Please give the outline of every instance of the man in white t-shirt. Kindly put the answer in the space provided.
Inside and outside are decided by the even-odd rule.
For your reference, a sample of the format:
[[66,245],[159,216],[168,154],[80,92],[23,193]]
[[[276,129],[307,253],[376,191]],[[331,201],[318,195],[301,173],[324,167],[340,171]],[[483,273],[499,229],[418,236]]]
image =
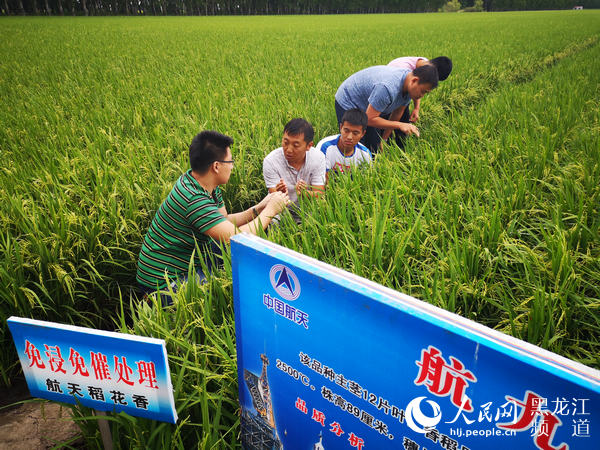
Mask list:
[[[388,63],[387,66],[397,68],[413,71],[417,68],[427,64],[435,66],[438,71],[438,75],[439,81],[444,81],[450,74],[452,70],[452,63],[451,59],[445,56],[440,56],[430,60],[424,57],[409,56],[397,58]],[[414,106],[412,111],[407,107],[398,121],[406,123],[415,123],[419,120],[421,98],[413,100]],[[406,136],[403,132],[395,132],[396,142],[399,147],[403,147],[403,141]],[[391,133],[384,133],[384,139],[387,139]]]
[[[412,71],[418,67],[429,63],[428,59],[424,57],[401,57],[393,60],[386,65],[393,67],[405,69]],[[404,112],[404,114],[400,121],[405,122],[409,122],[409,121],[413,123],[418,121],[421,100],[420,98],[413,101],[414,107],[412,111],[409,116],[409,108],[407,107]],[[410,120],[403,120],[408,118]],[[438,73],[439,76],[439,70]]]
[[316,149],[321,151],[325,156],[328,176],[331,170],[343,173],[348,171],[353,167],[372,163],[372,155],[368,148],[359,142],[366,132],[368,120],[366,113],[357,108],[346,110],[342,117],[342,122],[340,125],[340,134],[335,135],[324,138],[317,144]]
[[[288,194],[290,201],[297,207],[299,202],[298,197],[307,196],[318,197],[324,193],[326,181],[326,164],[324,155],[313,147],[314,129],[309,122],[301,118],[296,118],[288,122],[285,126],[282,141],[282,146],[269,153],[263,161],[263,176],[269,193],[278,191]],[[292,209],[292,214],[298,222],[299,218],[296,210]]]

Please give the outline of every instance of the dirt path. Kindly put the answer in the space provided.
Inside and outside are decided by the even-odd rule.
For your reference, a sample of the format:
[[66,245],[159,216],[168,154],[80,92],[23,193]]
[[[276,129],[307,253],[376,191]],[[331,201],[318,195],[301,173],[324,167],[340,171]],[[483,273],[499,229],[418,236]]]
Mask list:
[[69,442],[70,446],[80,447],[83,443],[82,439],[76,440],[80,434],[79,429],[70,419],[70,408],[58,403],[42,401],[36,401],[15,406],[3,408],[7,405],[30,398],[28,388],[23,380],[17,380],[11,388],[0,388],[0,429],[0,450],[39,450],[54,447],[60,442]]

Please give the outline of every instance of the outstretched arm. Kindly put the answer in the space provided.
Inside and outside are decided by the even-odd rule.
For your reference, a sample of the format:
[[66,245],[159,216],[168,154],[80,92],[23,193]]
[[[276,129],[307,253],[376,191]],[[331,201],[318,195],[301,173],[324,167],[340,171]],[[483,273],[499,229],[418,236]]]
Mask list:
[[[368,126],[381,129],[387,130],[391,130],[398,129],[408,135],[414,134],[419,137],[419,131],[417,127],[411,124],[395,121],[387,120],[381,117],[381,113],[382,112],[378,111],[369,104],[367,108],[366,112],[368,119]],[[402,108],[402,113],[404,110]]]
[[[398,108],[391,113],[389,118],[388,120],[393,122],[395,121],[399,121],[401,118],[403,114],[406,107],[407,106],[403,106]],[[382,140],[387,140],[391,134],[392,133],[392,129],[385,129],[385,130],[382,136]]]
[[[253,208],[257,209],[264,201],[265,203],[258,215],[250,221],[249,212],[252,213],[252,208],[246,211],[235,214],[224,214],[227,219],[205,231],[204,234],[218,241],[229,242],[230,237],[240,232],[248,232],[256,235],[261,230],[265,229],[271,221],[273,217],[282,211],[289,203],[289,197],[285,194],[277,191],[276,193],[267,195],[258,205]],[[243,221],[247,218],[249,220],[243,224],[237,222],[237,220]]]
[[227,214],[226,210],[223,206],[220,211],[230,222],[239,226],[243,225],[255,219],[265,208],[272,197],[271,193],[267,195],[260,202],[251,208],[241,212],[237,213],[233,213]]

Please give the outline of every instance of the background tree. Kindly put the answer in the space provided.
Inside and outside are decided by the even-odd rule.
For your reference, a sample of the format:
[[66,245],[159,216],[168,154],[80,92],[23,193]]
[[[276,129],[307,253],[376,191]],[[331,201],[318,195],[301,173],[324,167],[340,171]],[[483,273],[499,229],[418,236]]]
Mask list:
[[570,9],[576,4],[589,8],[600,8],[600,0],[422,0],[238,0],[61,0],[45,0],[40,10],[37,0],[2,0],[0,11],[2,15],[18,14],[45,15],[113,15],[230,15],[271,14],[332,14],[355,13],[386,13],[452,11],[462,10],[467,11],[497,11],[520,10]]

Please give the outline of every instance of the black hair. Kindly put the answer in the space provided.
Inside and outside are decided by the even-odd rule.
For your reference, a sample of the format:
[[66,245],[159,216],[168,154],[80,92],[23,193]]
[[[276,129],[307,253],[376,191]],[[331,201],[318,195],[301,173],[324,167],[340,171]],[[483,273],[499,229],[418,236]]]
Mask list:
[[297,136],[303,134],[304,138],[303,138],[306,143],[312,142],[314,138],[314,131],[313,127],[309,122],[302,118],[294,118],[287,123],[284,128],[284,132],[291,136]]
[[429,63],[433,65],[437,68],[438,72],[439,81],[443,81],[447,79],[451,72],[453,67],[451,59],[445,56],[440,56],[430,60]]
[[343,115],[341,120],[341,124],[347,122],[352,125],[357,125],[361,126],[364,130],[367,128],[368,120],[366,113],[361,110],[357,108],[352,108],[354,109],[347,110]]
[[212,163],[218,160],[223,160],[226,156],[227,152],[227,148],[233,144],[233,138],[214,131],[206,130],[196,135],[191,142],[189,149],[189,157],[191,169],[200,174],[204,174],[208,170]]
[[426,64],[413,70],[413,75],[419,78],[418,84],[430,84],[433,89],[437,87],[438,83],[438,73],[437,69],[434,65]]

